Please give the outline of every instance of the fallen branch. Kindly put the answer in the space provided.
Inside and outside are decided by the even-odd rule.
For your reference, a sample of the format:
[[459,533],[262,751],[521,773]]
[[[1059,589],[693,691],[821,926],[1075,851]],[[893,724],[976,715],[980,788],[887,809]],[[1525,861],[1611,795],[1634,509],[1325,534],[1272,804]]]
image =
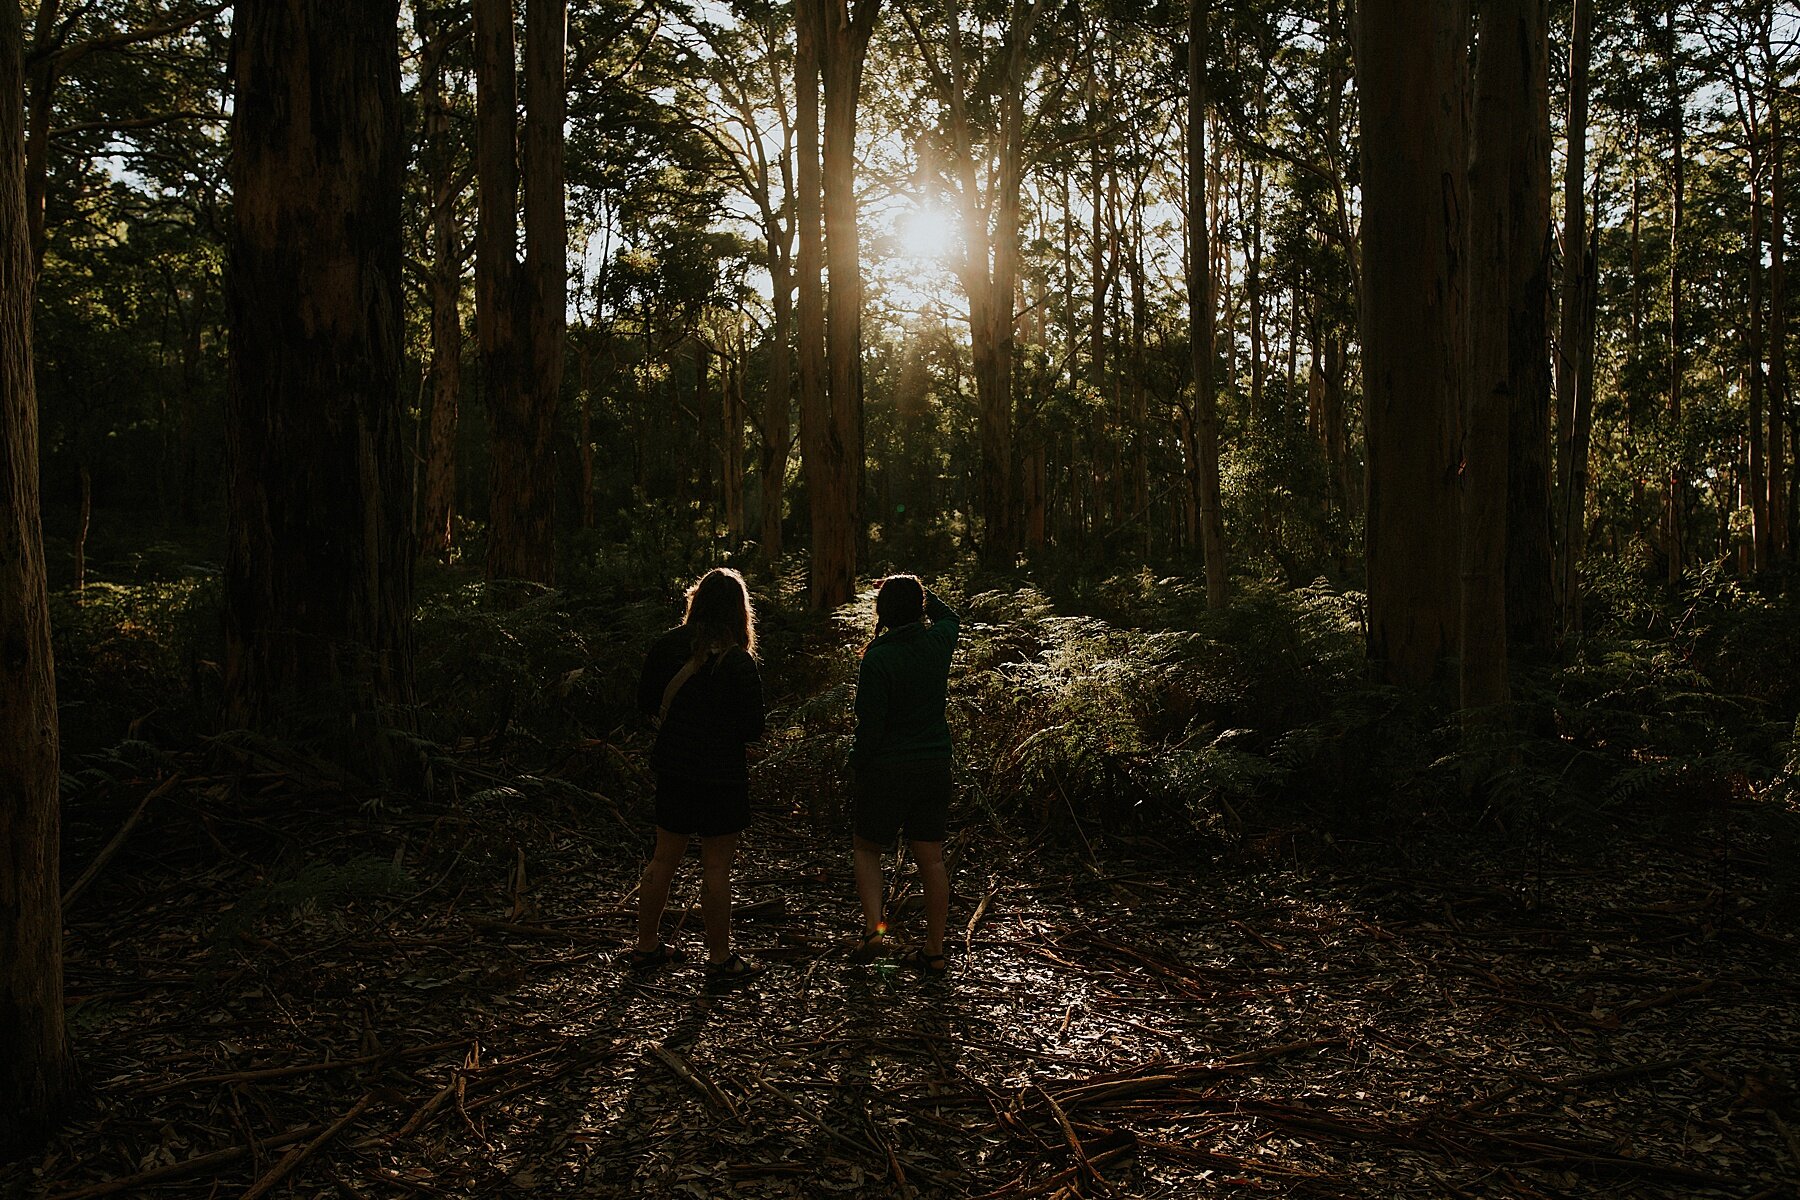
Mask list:
[[575,931],[554,928],[546,925],[498,919],[474,914],[464,914],[464,918],[471,926],[517,936],[566,942],[584,941],[583,935]]
[[1094,1185],[1102,1195],[1112,1195],[1111,1188],[1092,1165],[1084,1149],[1080,1138],[1072,1126],[1066,1113],[1051,1094],[1038,1085],[1037,1089],[1048,1105],[1064,1136],[1082,1176]]
[[1767,1109],[1767,1114],[1774,1127],[1783,1138],[1796,1169],[1800,1171],[1800,1142],[1791,1126],[1787,1124],[1779,1114],[1772,1109]]
[[972,950],[972,939],[975,932],[987,913],[998,891],[998,886],[988,888],[979,902],[967,924],[965,935],[965,954]]
[[440,1051],[463,1045],[466,1039],[455,1039],[408,1048],[335,1061],[240,1071],[224,1072],[165,1081],[144,1089],[144,1095],[159,1095],[189,1087],[196,1087],[213,1084],[254,1083],[320,1072],[366,1066],[389,1060],[401,1059]]
[[[976,1200],[1018,1200],[1058,1190],[1076,1181],[1081,1175],[1081,1167],[1068,1168],[1034,1185],[1026,1186],[1019,1180],[976,1198]],[[1129,1141],[1123,1144],[1089,1156],[1087,1160],[1088,1170],[1097,1172],[1097,1168],[1111,1165],[1133,1154],[1137,1143]]]
[[[236,1146],[198,1156],[128,1176],[116,1178],[52,1196],[47,1200],[89,1200],[128,1191],[137,1192],[151,1185],[209,1171],[252,1156],[252,1147]],[[262,1140],[259,1146],[263,1149],[277,1149],[319,1134],[326,1126],[315,1124],[296,1128]]]
[[124,823],[90,863],[62,895],[61,906],[65,915],[74,902],[122,846],[142,817],[150,802],[168,793],[182,780],[183,776],[175,775],[165,780],[142,798]]
[[663,1045],[652,1045],[648,1051],[666,1065],[677,1078],[691,1086],[706,1102],[728,1114],[734,1120],[741,1120],[741,1116],[731,1098],[701,1070],[690,1063],[680,1054]]
[[1666,991],[1657,996],[1630,1002],[1622,1006],[1616,1011],[1622,1016],[1701,995],[1711,990],[1714,985],[1713,981],[1707,980],[1699,983]]
[[373,1102],[375,1094],[371,1092],[365,1095],[333,1124],[304,1145],[291,1150],[243,1194],[240,1200],[255,1200],[269,1191],[311,1155],[345,1128]]

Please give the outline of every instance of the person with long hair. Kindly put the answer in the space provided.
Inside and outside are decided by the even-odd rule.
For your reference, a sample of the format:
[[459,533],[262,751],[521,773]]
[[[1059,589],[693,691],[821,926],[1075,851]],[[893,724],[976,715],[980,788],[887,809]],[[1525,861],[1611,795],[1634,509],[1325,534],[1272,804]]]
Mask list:
[[702,874],[701,901],[710,984],[742,983],[763,971],[763,964],[732,951],[730,873],[738,836],[750,823],[746,745],[762,735],[765,717],[756,650],[755,618],[745,581],[736,569],[712,569],[687,591],[684,622],[660,636],[650,649],[639,681],[639,708],[658,723],[650,762],[656,778],[656,845],[640,879],[637,942],[626,958],[633,968],[648,968],[675,961],[681,952],[661,939],[660,926],[671,884],[693,837],[699,840]]
[[919,870],[927,925],[924,943],[901,956],[901,963],[931,977],[946,974],[944,943],[949,891],[943,852],[951,793],[952,742],[945,712],[948,676],[958,634],[959,615],[911,574],[884,578],[876,593],[877,632],[862,654],[855,700],[856,730],[851,759],[855,774],[853,806],[853,866],[865,930],[851,953],[852,961],[871,961],[888,951],[881,855],[904,834]]

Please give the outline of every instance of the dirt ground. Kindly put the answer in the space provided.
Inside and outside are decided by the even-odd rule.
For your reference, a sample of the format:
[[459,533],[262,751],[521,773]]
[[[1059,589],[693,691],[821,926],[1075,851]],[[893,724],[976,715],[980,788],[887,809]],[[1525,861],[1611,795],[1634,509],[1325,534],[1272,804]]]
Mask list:
[[[1008,836],[983,821],[953,840],[952,972],[941,982],[844,958],[855,920],[845,839],[770,803],[744,839],[736,880],[739,945],[770,968],[744,989],[709,992],[699,962],[696,861],[678,878],[672,916],[687,962],[636,976],[621,968],[646,832],[641,813],[590,802],[542,777],[502,778],[439,803],[375,809],[310,797],[271,771],[263,782],[188,774],[158,796],[124,850],[71,905],[67,953],[71,1028],[92,1100],[43,1156],[0,1170],[0,1194],[34,1196],[986,1196],[1800,1196],[1800,957],[1792,867],[1728,810],[1655,834],[1617,835],[1580,854],[1444,843],[1428,857],[1276,830],[1208,859],[1147,841]],[[75,820],[77,842],[99,845],[155,781]],[[899,934],[918,936],[911,882],[901,882]]]

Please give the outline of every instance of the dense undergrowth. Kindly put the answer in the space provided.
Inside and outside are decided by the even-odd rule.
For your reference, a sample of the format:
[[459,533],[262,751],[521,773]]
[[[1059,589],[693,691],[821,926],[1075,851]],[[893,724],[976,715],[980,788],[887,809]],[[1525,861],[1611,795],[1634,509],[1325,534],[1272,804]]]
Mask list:
[[[1705,571],[1674,595],[1620,570],[1592,580],[1590,632],[1557,664],[1519,670],[1515,719],[1480,743],[1460,736],[1452,714],[1366,679],[1362,661],[1362,596],[1320,582],[1294,590],[1241,582],[1231,607],[1211,614],[1195,579],[1147,572],[1029,582],[986,578],[965,565],[942,572],[937,581],[969,614],[951,701],[968,818],[1079,837],[1151,838],[1204,850],[1286,829],[1357,838],[1423,825],[1543,838],[1586,827],[1628,804],[1634,816],[1760,799],[1773,809],[1793,805],[1800,738],[1800,606]],[[559,590],[489,585],[454,569],[421,575],[412,738],[433,763],[503,759],[517,769],[507,784],[633,805],[645,794],[645,727],[633,709],[635,678],[646,643],[677,618],[681,583],[707,565],[638,543],[577,546]],[[138,770],[147,758],[212,740],[220,684],[216,578],[169,553],[159,567],[54,598],[67,791],[71,794]],[[869,594],[828,621],[804,613],[804,561],[790,559],[779,572],[755,574],[771,722],[755,770],[761,797],[826,826],[842,816],[857,649],[873,624]]]

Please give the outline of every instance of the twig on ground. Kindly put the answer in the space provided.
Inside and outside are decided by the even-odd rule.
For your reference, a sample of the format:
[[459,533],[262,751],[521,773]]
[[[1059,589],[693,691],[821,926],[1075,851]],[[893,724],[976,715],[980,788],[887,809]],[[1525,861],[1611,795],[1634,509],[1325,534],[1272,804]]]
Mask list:
[[143,797],[120,828],[99,852],[88,866],[65,891],[61,898],[61,907],[65,915],[76,900],[123,845],[144,814],[150,802],[166,794],[182,781],[182,775],[172,775]]

